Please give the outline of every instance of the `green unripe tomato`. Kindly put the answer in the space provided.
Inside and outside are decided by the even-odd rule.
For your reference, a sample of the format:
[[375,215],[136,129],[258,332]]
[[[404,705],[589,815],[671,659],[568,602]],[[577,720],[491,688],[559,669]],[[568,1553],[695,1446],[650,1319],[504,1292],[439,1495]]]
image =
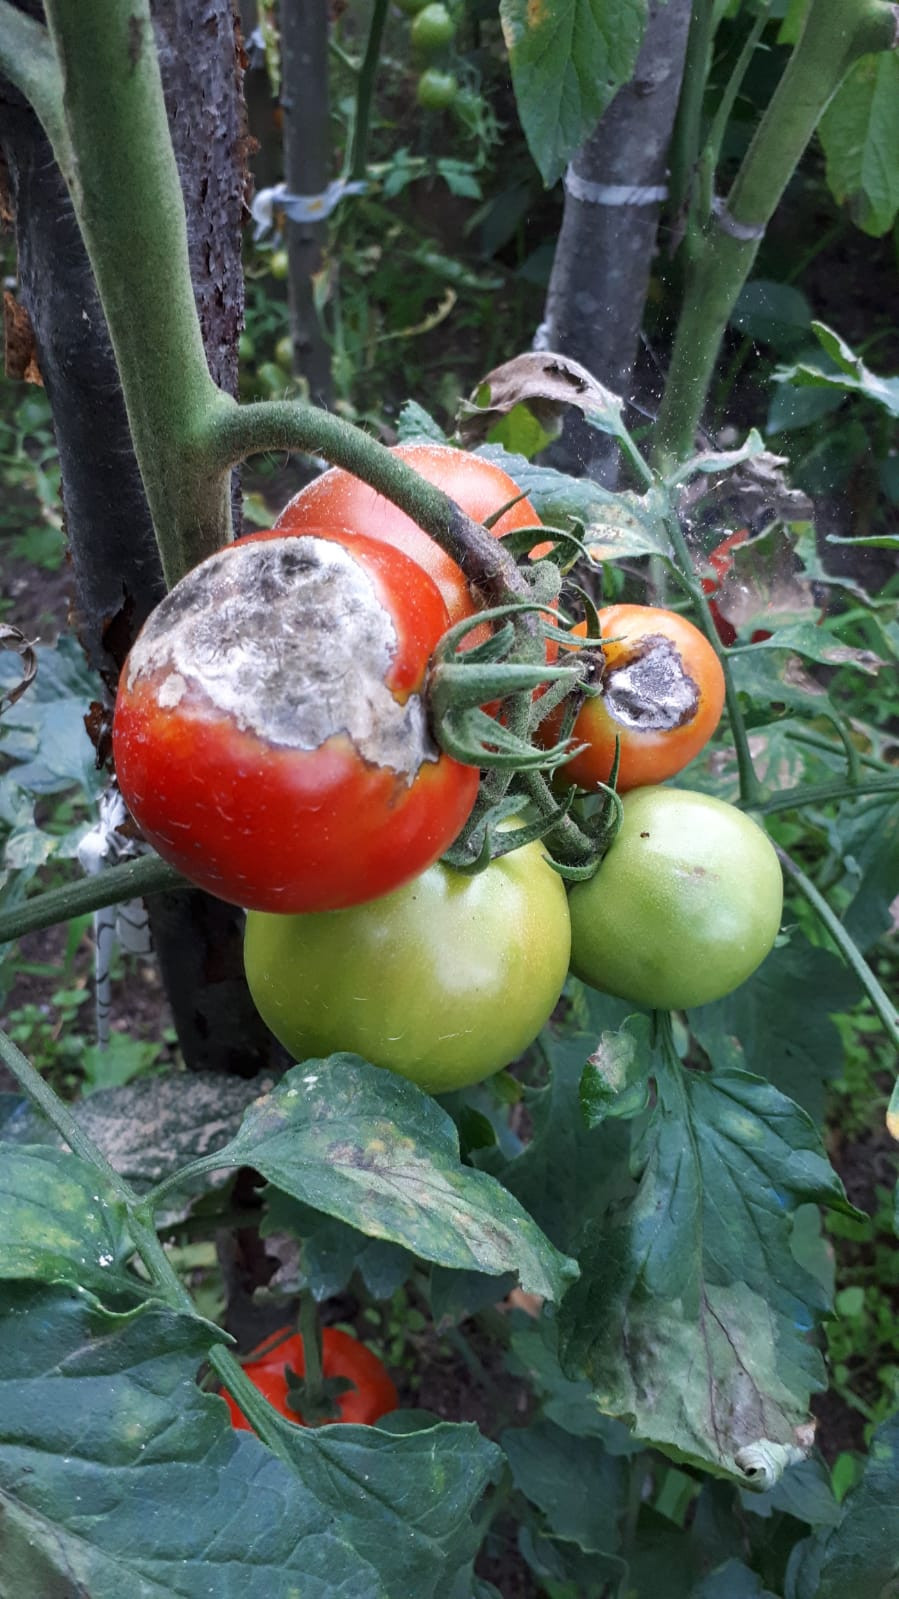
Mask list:
[[257,386],[264,392],[271,395],[283,395],[289,380],[283,369],[273,362],[264,362],[258,368],[256,374]]
[[595,876],[571,889],[569,900],[572,928],[572,971],[594,987],[645,1006],[662,1009],[686,1009],[710,1003],[733,991],[755,971],[773,947],[782,913],[782,874],[774,848],[759,826],[735,807],[702,793],[661,787],[636,788],[624,796],[622,826]]
[[465,876],[439,864],[388,896],[344,910],[296,916],[249,912],[246,925],[245,968],[254,1003],[270,1029],[297,1061],[345,1049],[414,1081],[429,1092],[446,1092],[481,1080],[512,1062],[531,1043],[552,1012],[565,981],[570,949],[570,926],[565,886],[545,861],[539,844],[529,844],[493,862],[480,874]]
[[438,0],[433,0],[420,11],[412,23],[410,33],[413,48],[422,54],[429,55],[443,48],[451,42],[456,30],[456,25],[445,5]]
[[292,372],[294,359],[293,342],[290,334],[286,334],[277,340],[275,348],[275,356],[277,364],[287,373]]
[[418,104],[427,110],[444,110],[453,103],[457,92],[457,81],[454,75],[433,69],[429,69],[422,73],[418,81],[416,95]]
[[289,263],[288,253],[286,249],[277,249],[271,253],[269,260],[269,273],[277,280],[283,281],[288,277]]
[[414,16],[431,3],[431,0],[393,0],[398,9],[408,16]]
[[251,336],[248,333],[244,332],[240,334],[238,342],[238,356],[240,361],[247,363],[252,362],[255,356],[255,344]]

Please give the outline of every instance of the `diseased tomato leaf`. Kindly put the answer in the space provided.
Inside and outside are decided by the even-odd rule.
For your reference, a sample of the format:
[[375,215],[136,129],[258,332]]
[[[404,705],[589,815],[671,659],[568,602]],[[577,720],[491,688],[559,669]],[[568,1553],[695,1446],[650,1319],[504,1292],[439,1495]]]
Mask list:
[[519,115],[533,157],[547,186],[560,176],[566,163],[589,134],[621,85],[630,77],[639,49],[647,17],[646,0],[500,0],[500,15],[509,56]]
[[513,455],[496,445],[485,445],[477,453],[499,465],[513,477],[547,526],[576,533],[582,538],[592,559],[598,561],[654,554],[669,554],[669,548],[661,503],[652,495],[641,496],[628,491],[615,494],[586,478],[575,479],[518,455]]
[[[95,1093],[70,1105],[70,1114],[118,1172],[140,1192],[170,1175],[187,1161],[235,1134],[247,1105],[272,1085],[273,1077],[242,1078],[218,1072],[193,1072],[149,1077]],[[0,1139],[18,1143],[63,1144],[51,1126],[25,1101],[19,1101],[16,1110],[0,1128]]]
[[221,1166],[250,1165],[285,1193],[374,1237],[391,1241],[438,1265],[496,1275],[516,1271],[524,1289],[557,1301],[576,1272],[575,1263],[558,1252],[517,1202],[492,1177],[461,1165],[457,1128],[444,1110],[411,1082],[346,1053],[309,1061],[289,1071],[272,1091],[249,1108],[238,1135],[216,1155],[187,1169],[189,1175]]
[[47,1283],[60,1282],[81,1286],[105,1301],[124,1294],[133,1297],[142,1290],[140,1281],[124,1271],[124,1264],[133,1253],[124,1206],[96,1171],[73,1154],[42,1145],[5,1148],[0,1169],[0,1210],[4,1219],[0,1237],[0,1278],[7,1280],[26,1279]]
[[242,1599],[332,1599],[338,1594],[368,1599],[413,1593],[417,1599],[448,1599],[451,1592],[467,1591],[479,1533],[471,1515],[500,1464],[499,1450],[471,1425],[438,1424],[408,1437],[347,1425],[316,1430],[284,1426],[284,1460],[249,1434],[232,1430],[223,1401],[199,1390],[194,1376],[212,1341],[208,1327],[155,1305],[121,1317],[102,1312],[64,1291],[19,1284],[5,1298],[0,1318],[0,1524],[4,1591],[29,1599],[80,1592],[97,1599],[200,1599],[239,1592]]
[[839,1180],[828,1163],[811,1120],[768,1083],[742,1072],[699,1073],[663,1058],[655,1066],[657,1097],[652,1113],[635,1125],[632,1169],[640,1175],[627,1201],[610,1207],[595,1225],[581,1254],[582,1277],[562,1306],[560,1332],[563,1360],[588,1372],[601,1411],[628,1420],[638,1436],[678,1457],[757,1486],[768,1486],[810,1446],[807,1417],[810,1394],[824,1385],[823,1361],[807,1336],[828,1300],[821,1282],[798,1263],[791,1250],[794,1210],[807,1202],[820,1203],[851,1213]]

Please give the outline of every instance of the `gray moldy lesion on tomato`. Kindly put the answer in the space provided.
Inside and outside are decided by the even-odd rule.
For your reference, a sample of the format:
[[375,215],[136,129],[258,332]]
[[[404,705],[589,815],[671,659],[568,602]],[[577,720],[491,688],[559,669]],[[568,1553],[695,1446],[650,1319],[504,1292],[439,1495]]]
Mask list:
[[660,635],[650,635],[643,640],[639,649],[629,659],[608,669],[603,679],[603,700],[610,715],[623,726],[636,729],[665,731],[686,725],[696,716],[700,697],[699,686],[687,671],[681,653],[672,641]]
[[397,630],[372,577],[343,545],[311,534],[230,546],[196,567],[165,597],[145,624],[127,662],[127,687],[132,693],[140,679],[152,678],[159,706],[173,709],[186,698],[200,716],[206,706],[271,746],[313,752],[337,734],[346,735],[363,760],[412,781],[422,765],[440,755],[429,731],[424,697],[414,692],[401,704],[386,683],[397,651]]

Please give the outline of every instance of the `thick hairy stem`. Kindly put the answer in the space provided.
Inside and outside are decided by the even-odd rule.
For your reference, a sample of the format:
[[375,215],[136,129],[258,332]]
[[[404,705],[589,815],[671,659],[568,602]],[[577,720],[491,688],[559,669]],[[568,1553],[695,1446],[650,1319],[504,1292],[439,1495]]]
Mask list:
[[826,107],[853,63],[862,55],[897,46],[899,7],[882,0],[812,0],[805,28],[755,134],[727,200],[712,217],[689,276],[685,306],[680,319],[655,437],[655,461],[662,469],[687,457],[691,452],[716,361],[733,306],[753,264],[766,227]]
[[669,207],[675,218],[680,219],[689,203],[691,186],[701,147],[703,103],[708,75],[714,31],[715,0],[694,0],[685,58],[682,90],[671,147],[671,173],[669,185]]
[[47,23],[63,77],[65,139],[57,146],[52,125],[46,127],[69,189],[97,283],[118,366],[135,449],[169,584],[230,536],[229,475],[211,471],[194,446],[205,415],[218,393],[207,366],[190,277],[184,206],[170,136],[148,0],[46,0]]
[[356,111],[350,171],[351,178],[356,180],[365,178],[367,166],[370,120],[375,80],[380,56],[382,39],[388,8],[388,0],[374,0],[366,47],[357,85]]
[[[214,412],[208,415],[203,451],[223,471],[258,452],[289,450],[317,454],[364,479],[414,519],[456,560],[468,578],[494,603],[534,599],[528,581],[506,549],[481,526],[468,518],[450,498],[427,483],[388,449],[338,417],[299,402],[266,402],[238,407],[221,395]],[[524,618],[521,625],[534,629],[533,619]]]
[[0,0],[0,72],[16,86],[34,109],[60,160],[62,154],[71,157],[63,111],[63,80],[47,31],[37,20],[26,15],[6,0]]

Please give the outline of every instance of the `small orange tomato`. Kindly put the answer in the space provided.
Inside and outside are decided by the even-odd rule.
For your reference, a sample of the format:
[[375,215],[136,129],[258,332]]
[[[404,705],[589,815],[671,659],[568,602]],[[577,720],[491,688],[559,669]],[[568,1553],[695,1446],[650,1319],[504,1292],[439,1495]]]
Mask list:
[[[572,742],[587,746],[560,770],[563,777],[588,790],[610,779],[617,737],[621,743],[617,788],[622,792],[663,781],[681,771],[702,749],[718,726],[724,703],[725,686],[722,668],[712,646],[692,623],[677,613],[655,607],[621,604],[599,610],[605,664],[600,695],[585,702],[573,727]],[[542,725],[541,739],[548,743],[556,741],[563,714],[559,709]],[[580,623],[573,631],[585,636],[587,623]]]

